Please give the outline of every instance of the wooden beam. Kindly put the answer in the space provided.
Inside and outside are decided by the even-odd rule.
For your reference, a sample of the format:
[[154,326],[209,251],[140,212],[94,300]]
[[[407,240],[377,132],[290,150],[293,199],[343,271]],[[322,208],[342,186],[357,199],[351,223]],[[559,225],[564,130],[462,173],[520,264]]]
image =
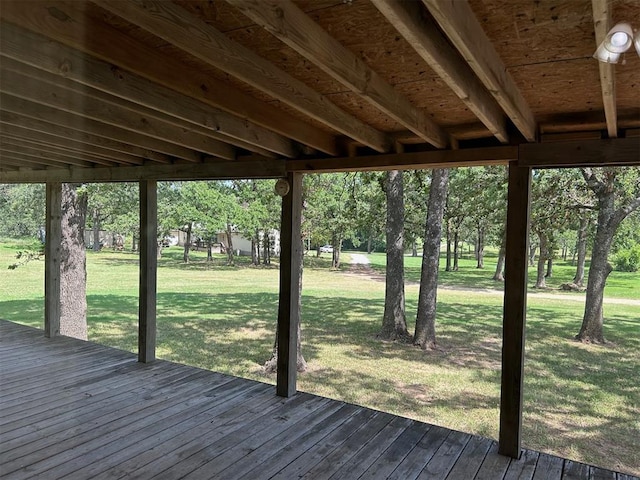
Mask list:
[[235,158],[235,148],[216,139],[196,131],[192,128],[176,128],[176,126],[185,126],[179,120],[160,113],[150,115],[150,111],[133,103],[121,101],[100,98],[100,93],[86,87],[80,87],[62,78],[20,63],[2,56],[2,64],[0,90],[4,93],[54,108],[149,136],[224,159],[231,160]]
[[[42,142],[79,151],[85,151],[108,158],[119,163],[138,165],[143,164],[145,160],[143,156],[126,153],[128,148],[124,144],[76,131],[61,125],[50,124],[37,120],[33,120],[0,110],[0,135],[8,134],[25,138],[30,138]],[[107,144],[104,148],[100,143]],[[24,125],[29,125],[33,128]]]
[[54,75],[58,75],[109,94],[181,119],[209,130],[217,139],[250,149],[252,145],[288,157],[297,156],[297,149],[289,139],[273,132],[162,86],[113,66],[113,65],[19,27],[3,22],[0,31],[0,38],[3,56],[47,72]]
[[18,2],[5,2],[0,10],[0,17],[28,29],[39,33],[127,70],[166,87],[233,114],[330,155],[338,154],[336,142],[333,135],[307,123],[292,115],[277,108],[271,103],[259,100],[193,66],[180,61],[156,49],[147,46],[106,24],[89,18],[85,2],[43,1],[29,1],[28,8]]
[[[35,157],[9,151],[0,148],[0,158],[4,161],[6,159],[25,167],[34,168],[54,167],[59,169],[68,170],[70,165],[66,162],[60,161],[56,161],[39,157]],[[43,183],[47,180],[45,179],[37,183]]]
[[446,148],[448,138],[443,129],[429,119],[425,112],[413,106],[408,99],[397,91],[374,71],[363,61],[331,36],[299,8],[289,0],[226,0],[232,5],[238,8],[246,15],[290,47],[309,60],[335,79],[404,126],[437,148]]
[[279,288],[279,301],[277,335],[277,381],[276,392],[278,396],[289,397],[296,393],[297,370],[297,344],[298,326],[300,319],[299,301],[300,289],[300,270],[302,258],[301,216],[302,206],[302,173],[290,173],[286,176],[290,186],[288,194],[282,198],[280,275]]
[[514,146],[493,147],[451,150],[439,150],[420,152],[399,153],[375,155],[335,158],[290,160],[286,161],[287,171],[292,172],[319,173],[332,172],[358,171],[423,169],[489,165],[505,165],[509,162],[517,159],[518,147]]
[[[613,64],[598,61],[603,103],[608,134],[610,138],[617,138],[618,134],[616,96],[615,73]],[[606,36],[612,26],[610,0],[592,0],[592,8],[596,43],[595,48],[597,49]]]
[[204,158],[202,154],[193,150],[137,132],[132,131],[83,117],[79,114],[61,111],[54,108],[36,103],[20,98],[0,93],[0,103],[3,114],[7,112],[27,118],[31,121],[41,121],[47,123],[41,126],[47,131],[52,131],[48,126],[48,124],[59,124],[78,132],[115,141],[128,146],[133,153],[137,149],[143,152],[145,157],[160,163],[170,163],[174,159],[180,159],[195,163],[201,162]]
[[4,125],[0,123],[0,136],[5,140],[15,145],[26,146],[48,153],[54,153],[82,160],[89,160],[99,165],[110,166],[116,166],[120,164],[131,165],[141,165],[144,161],[125,161],[126,155],[120,154],[111,155],[111,153],[102,151],[96,148],[75,144],[71,142],[66,143],[58,138],[54,136],[28,130],[21,130],[17,127]]
[[58,182],[46,182],[46,187],[45,264],[44,291],[45,295],[44,316],[44,336],[50,338],[60,335],[61,289],[61,267],[62,215],[62,184]]
[[631,138],[582,140],[540,144],[524,144],[519,146],[519,156],[518,165],[535,168],[554,168],[590,166],[627,166],[640,165],[640,138],[636,137]]
[[462,55],[465,60],[497,102],[523,135],[529,141],[536,141],[536,121],[528,105],[484,31],[474,14],[468,2],[456,0],[422,0],[447,36]]
[[56,181],[70,183],[108,182],[123,182],[147,180],[212,180],[256,178],[279,178],[285,175],[285,161],[265,158],[261,159],[238,160],[233,162],[219,162],[195,164],[190,163],[166,165],[149,165],[124,167],[77,168],[24,171],[0,172],[0,183],[43,183],[49,181]]
[[513,161],[509,167],[506,239],[505,279],[503,318],[502,368],[501,385],[499,453],[514,458],[519,458],[521,451],[522,410],[523,392],[525,332],[528,270],[528,252],[531,168],[519,167]]
[[155,361],[156,339],[157,267],[157,182],[153,180],[143,180],[139,182],[140,206],[140,253],[139,276],[139,316],[138,339],[138,361],[144,363]]
[[[28,159],[56,162],[56,164],[66,165],[80,167],[94,167],[96,163],[104,163],[102,159],[96,159],[89,157],[77,158],[77,156],[67,154],[39,148],[35,148],[31,145],[28,145],[23,142],[12,142],[7,139],[0,139],[0,149],[5,152],[24,157]],[[109,162],[109,166],[116,165],[112,162]]]
[[387,0],[371,0],[376,7],[398,31],[425,61],[443,80],[465,104],[491,132],[499,140],[503,143],[509,142],[504,114],[493,98],[487,91],[464,60],[441,33],[433,21],[423,15],[419,3],[413,1],[405,2],[399,1],[391,2]]
[[213,27],[176,4],[160,0],[121,2],[113,2],[106,0],[94,0],[99,6],[152,33],[208,64],[224,71],[276,98],[293,108],[358,141],[380,152],[388,151],[392,143],[385,134],[374,129],[345,112],[308,86],[279,69],[271,63],[243,46],[231,40]]

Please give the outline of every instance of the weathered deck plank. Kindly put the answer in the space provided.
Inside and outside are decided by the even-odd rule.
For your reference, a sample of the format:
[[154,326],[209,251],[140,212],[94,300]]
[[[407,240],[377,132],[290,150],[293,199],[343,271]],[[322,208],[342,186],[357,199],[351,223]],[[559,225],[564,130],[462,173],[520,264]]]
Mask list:
[[133,354],[67,338],[45,339],[40,331],[0,320],[0,476],[7,480],[33,477],[102,480],[123,478],[260,479],[308,478],[313,479],[403,479],[427,478],[435,480],[481,479],[584,480],[640,480],[634,477],[528,450],[517,461],[498,455],[495,441],[304,393],[286,399],[275,396],[274,386],[163,361],[147,364],[137,363]]

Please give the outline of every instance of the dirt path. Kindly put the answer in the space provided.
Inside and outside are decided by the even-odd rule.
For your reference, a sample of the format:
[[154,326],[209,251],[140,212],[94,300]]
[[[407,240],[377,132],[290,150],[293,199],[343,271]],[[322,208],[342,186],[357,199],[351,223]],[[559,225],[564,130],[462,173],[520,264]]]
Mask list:
[[[368,276],[372,281],[385,282],[385,276],[371,268],[369,260],[364,254],[350,254],[351,258],[349,271],[346,275]],[[579,302],[584,302],[584,295],[571,295],[559,293],[552,293],[548,291],[537,291],[529,288],[528,295],[531,298],[552,299]],[[479,292],[496,296],[503,296],[503,290],[446,286],[439,286],[438,288],[445,291],[460,291]],[[640,306],[640,299],[611,298],[605,297],[603,303],[636,306]],[[419,285],[419,282],[405,281],[405,285]]]

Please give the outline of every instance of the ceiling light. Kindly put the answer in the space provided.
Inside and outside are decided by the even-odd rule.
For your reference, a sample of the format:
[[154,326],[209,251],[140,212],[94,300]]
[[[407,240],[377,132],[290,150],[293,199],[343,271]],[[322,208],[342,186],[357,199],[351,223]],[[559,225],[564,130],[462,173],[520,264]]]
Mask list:
[[607,63],[615,64],[619,61],[621,54],[617,53],[610,52],[602,43],[598,48],[593,57],[602,62]]
[[625,53],[631,46],[633,36],[633,32],[630,24],[626,23],[618,23],[608,33],[603,43],[605,48],[612,53]]

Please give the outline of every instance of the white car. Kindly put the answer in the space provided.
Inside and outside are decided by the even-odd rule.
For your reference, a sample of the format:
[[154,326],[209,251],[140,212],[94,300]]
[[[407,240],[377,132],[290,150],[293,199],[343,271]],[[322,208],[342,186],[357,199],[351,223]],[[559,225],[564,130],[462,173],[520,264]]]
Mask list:
[[325,245],[321,247],[320,248],[320,252],[323,253],[333,253],[333,246],[331,245]]

